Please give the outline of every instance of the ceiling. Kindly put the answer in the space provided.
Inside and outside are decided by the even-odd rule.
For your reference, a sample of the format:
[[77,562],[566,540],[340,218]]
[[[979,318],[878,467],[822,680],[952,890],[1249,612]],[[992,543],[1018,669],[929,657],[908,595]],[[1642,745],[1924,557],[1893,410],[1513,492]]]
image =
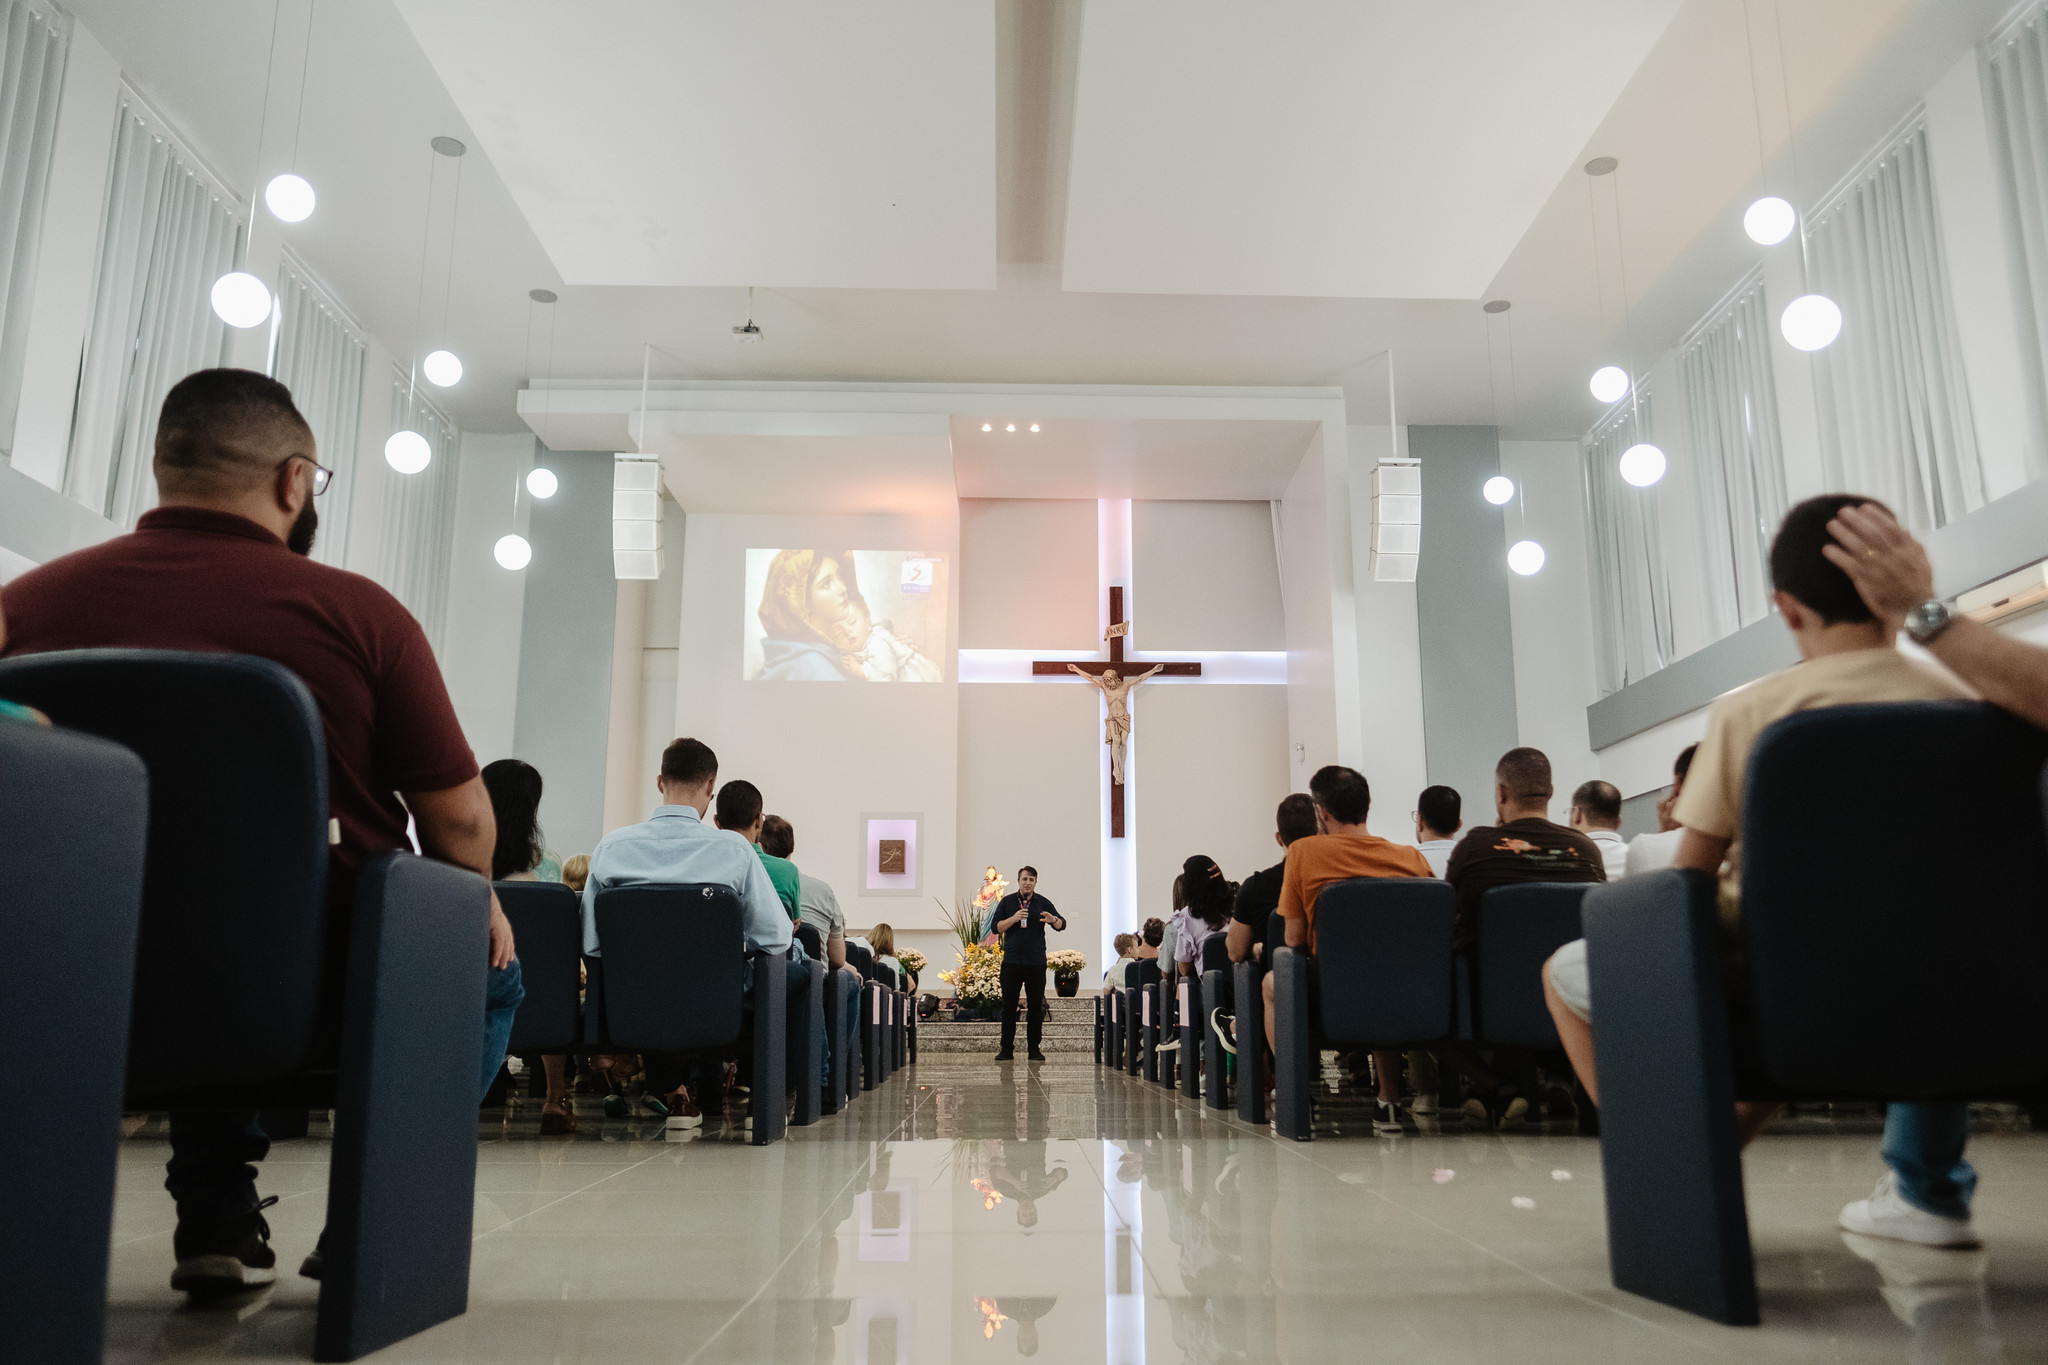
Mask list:
[[670,435],[651,441],[649,448],[660,453],[665,485],[685,512],[799,515],[855,515],[884,514],[943,517],[953,515],[957,502],[953,461],[943,435],[897,434],[882,436],[834,435]]
[[[2010,0],[1781,0],[1786,99],[1776,103],[1779,42],[1765,1],[1715,0],[1461,0],[1457,5],[1125,0],[893,0],[792,11],[677,1],[281,0],[256,0],[66,0],[69,8],[224,183],[246,189],[295,161],[322,196],[311,220],[275,230],[402,364],[416,347],[431,136],[469,141],[451,254],[444,175],[425,297],[449,296],[447,337],[468,371],[441,403],[468,430],[520,431],[513,396],[529,377],[637,382],[645,357],[657,377],[703,380],[1344,386],[1354,423],[1385,423],[1389,347],[1402,422],[1498,422],[1516,438],[1575,437],[1598,415],[1584,375],[1627,350],[1646,367],[1758,258],[1737,220],[1760,185],[1810,201],[1842,174],[1999,18]],[[1623,162],[1594,205],[1578,163],[1604,153]],[[1759,58],[1769,181],[1761,178],[1748,52]],[[735,346],[751,283],[764,344]],[[301,121],[293,118],[309,12],[314,21]],[[1495,295],[1514,307],[1489,319],[1477,303]],[[560,292],[553,308],[527,300],[535,286]],[[274,112],[259,140],[266,81]]]
[[955,417],[950,426],[959,496],[982,498],[1129,498],[1212,500],[1267,500],[1280,498],[1319,426],[1311,421],[1214,419],[1096,420],[1049,420],[1032,434],[1028,413],[1021,413],[1013,433],[1007,421],[989,419],[990,432],[982,432],[983,421]]

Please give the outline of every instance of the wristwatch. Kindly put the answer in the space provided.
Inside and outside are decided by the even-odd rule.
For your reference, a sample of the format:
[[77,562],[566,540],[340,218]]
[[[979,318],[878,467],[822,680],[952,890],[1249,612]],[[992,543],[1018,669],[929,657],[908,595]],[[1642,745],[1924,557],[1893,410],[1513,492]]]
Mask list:
[[1922,645],[1930,643],[1952,624],[1957,615],[1951,603],[1937,598],[1922,603],[1910,610],[1904,620],[1905,633],[1915,642]]

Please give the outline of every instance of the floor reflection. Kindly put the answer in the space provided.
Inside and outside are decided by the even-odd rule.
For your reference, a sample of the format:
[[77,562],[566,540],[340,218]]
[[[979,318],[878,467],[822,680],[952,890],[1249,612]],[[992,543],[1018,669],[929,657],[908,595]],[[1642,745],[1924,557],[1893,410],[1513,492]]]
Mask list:
[[[1984,1362],[2048,1358],[2048,1141],[2010,1125],[1972,1138],[1988,1253],[1931,1252],[1837,1234],[1833,1213],[1875,1178],[1875,1129],[1866,1114],[1812,1115],[1753,1146],[1744,1161],[1767,1320],[1761,1329],[1729,1330],[1615,1292],[1609,1284],[1597,1143],[1562,1131],[1467,1135],[1455,1121],[1397,1139],[1356,1138],[1365,1097],[1323,1093],[1316,1143],[1286,1143],[1161,1088],[1082,1063],[998,1069],[984,1058],[935,1058],[864,1095],[853,1109],[763,1149],[726,1141],[667,1142],[659,1126],[590,1121],[572,1139],[539,1139],[534,1114],[493,1116],[480,1151],[470,1313],[378,1355],[386,1361],[797,1363],[804,1365],[933,1365],[1029,1357],[1110,1365],[1406,1359],[1436,1362],[1841,1361]],[[124,1147],[109,1313],[109,1361],[309,1359],[316,1286],[292,1276],[250,1300],[192,1312],[167,1291],[170,1204],[162,1190],[162,1126],[138,1125]],[[326,1138],[278,1143],[263,1172],[280,1262],[290,1266],[311,1247],[324,1215]]]

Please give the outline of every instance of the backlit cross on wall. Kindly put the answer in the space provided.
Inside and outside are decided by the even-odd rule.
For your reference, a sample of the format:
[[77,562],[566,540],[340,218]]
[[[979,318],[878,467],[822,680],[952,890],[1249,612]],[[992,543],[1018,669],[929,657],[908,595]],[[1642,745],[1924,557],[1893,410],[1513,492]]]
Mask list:
[[1203,665],[1196,661],[1147,661],[1141,674],[1131,674],[1124,658],[1125,642],[1130,632],[1130,623],[1124,619],[1122,586],[1108,587],[1108,661],[1032,661],[1033,676],[1060,676],[1078,672],[1097,679],[1113,673],[1123,681],[1117,686],[1097,683],[1104,696],[1105,722],[1105,747],[1112,749],[1108,815],[1110,839],[1126,838],[1125,817],[1124,748],[1135,724],[1127,707],[1137,682],[1154,675],[1200,677]]

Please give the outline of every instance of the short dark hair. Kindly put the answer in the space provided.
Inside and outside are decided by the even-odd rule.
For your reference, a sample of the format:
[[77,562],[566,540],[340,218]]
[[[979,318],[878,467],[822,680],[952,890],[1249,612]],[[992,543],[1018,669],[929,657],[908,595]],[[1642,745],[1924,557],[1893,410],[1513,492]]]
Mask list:
[[788,858],[794,853],[794,830],[789,821],[778,815],[769,814],[764,819],[760,839],[760,847],[771,856]]
[[717,824],[723,829],[744,831],[752,826],[762,813],[764,804],[762,794],[754,784],[743,779],[735,779],[724,784],[717,792],[715,814]]
[[1458,791],[1446,785],[1432,785],[1421,792],[1417,801],[1417,814],[1427,830],[1446,836],[1456,833],[1462,822],[1462,799]]
[[683,737],[672,741],[663,752],[660,775],[668,784],[691,787],[716,779],[718,771],[718,761],[716,755],[708,746],[693,738]]
[[1279,803],[1276,813],[1276,830],[1283,844],[1290,844],[1302,838],[1314,835],[1317,831],[1313,798],[1304,793],[1291,793]]
[[1029,865],[1025,865],[1019,869],[1018,875],[1021,876],[1027,873],[1031,875],[1035,878],[1039,875],[1036,868]]
[[1595,778],[1582,784],[1573,792],[1572,803],[1591,820],[1618,825],[1621,818],[1622,800],[1619,790],[1612,784]]
[[1530,747],[1518,747],[1505,753],[1496,766],[1496,780],[1506,787],[1509,796],[1515,800],[1550,799],[1554,793],[1552,770],[1547,756],[1540,750]]
[[160,488],[169,491],[241,491],[253,487],[295,453],[312,460],[316,450],[310,426],[295,404],[289,388],[271,377],[246,369],[216,368],[196,371],[172,386],[161,405],[155,439],[155,465]]
[[1769,565],[1773,588],[1792,597],[1827,624],[1869,622],[1876,619],[1845,572],[1827,559],[1822,548],[1835,543],[1827,527],[1844,507],[1871,506],[1883,508],[1883,504],[1864,495],[1829,494],[1807,499],[1790,509],[1770,546]]
[[1142,939],[1147,946],[1158,947],[1162,941],[1164,929],[1164,921],[1155,917],[1147,920],[1142,929]]
[[1696,742],[1685,747],[1679,754],[1674,766],[1674,776],[1677,783],[1681,784],[1685,781],[1699,745]]
[[1369,784],[1362,774],[1351,768],[1338,765],[1329,765],[1318,770],[1311,779],[1309,786],[1313,801],[1338,822],[1353,825],[1363,823],[1368,815],[1371,799]]

